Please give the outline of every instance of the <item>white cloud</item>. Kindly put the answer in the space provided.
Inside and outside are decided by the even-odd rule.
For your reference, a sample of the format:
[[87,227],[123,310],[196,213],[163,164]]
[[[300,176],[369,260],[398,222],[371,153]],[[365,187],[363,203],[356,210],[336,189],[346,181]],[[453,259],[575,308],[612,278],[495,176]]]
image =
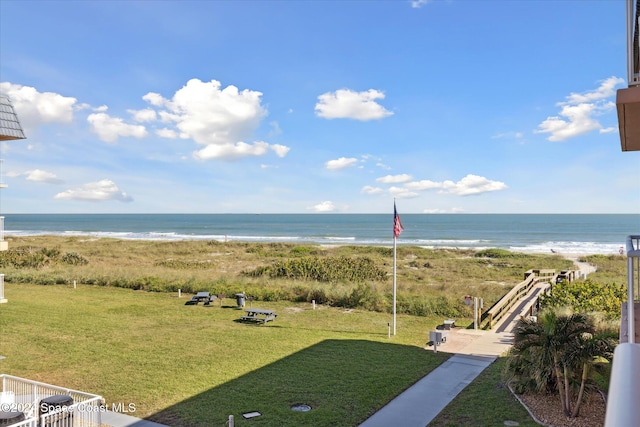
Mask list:
[[26,180],[30,181],[46,183],[55,184],[60,184],[64,181],[60,179],[53,173],[44,171],[39,169],[27,171],[24,174]]
[[442,187],[442,183],[440,183],[428,180],[420,180],[422,181],[407,182],[404,186],[409,189],[420,191],[433,189]]
[[141,98],[146,101],[150,104],[156,107],[164,107],[167,102],[160,94],[159,94],[151,92],[148,93]]
[[76,98],[67,97],[51,92],[38,92],[34,87],[23,86],[3,81],[0,85],[0,92],[9,97],[17,115],[24,129],[34,128],[44,123],[70,123],[73,119],[74,111],[86,106],[78,104]]
[[80,188],[67,190],[55,195],[55,199],[86,201],[105,201],[114,200],[124,202],[129,202],[133,200],[130,196],[120,190],[116,184],[112,181],[107,179],[86,184]]
[[330,170],[337,170],[342,169],[356,165],[358,163],[358,159],[354,158],[349,158],[341,157],[338,159],[330,160],[325,163],[326,168]]
[[493,181],[483,177],[471,174],[469,174],[457,182],[450,181],[448,180],[443,182],[442,185],[443,192],[447,192],[453,194],[462,196],[473,195],[489,192],[503,190],[509,187],[504,183],[499,181]]
[[105,142],[114,143],[118,141],[119,137],[130,137],[141,138],[146,137],[148,133],[145,127],[141,125],[126,124],[121,118],[112,117],[102,111],[101,113],[90,114],[87,118],[87,120],[90,124],[93,132],[97,133],[100,139]]
[[412,176],[407,174],[400,174],[398,175],[389,175],[375,179],[377,180],[375,181],[385,184],[394,184],[407,182],[412,180]]
[[333,202],[329,201],[324,201],[310,208],[312,210],[316,212],[331,212],[335,211],[336,208]]
[[424,5],[430,2],[432,0],[412,0],[411,3],[412,8],[420,8]]
[[389,193],[395,197],[398,198],[415,198],[419,196],[419,194],[408,189],[404,187],[396,187],[394,186],[389,188]]
[[437,214],[450,213],[460,213],[465,211],[464,209],[460,208],[453,208],[449,209],[427,209],[423,210],[423,213]]
[[[477,175],[469,174],[457,182],[448,180],[441,182],[437,182],[429,180],[411,181],[412,177],[407,174],[389,175],[376,179],[376,181],[385,184],[403,184],[401,187],[395,186],[390,187],[387,191],[396,198],[412,198],[420,196],[418,192],[438,189],[440,193],[446,193],[464,196],[502,190],[508,188],[505,183],[498,181],[493,181]],[[378,187],[366,186],[362,188],[361,192],[367,194],[379,194],[386,191]]]
[[271,129],[269,133],[269,136],[273,136],[282,134],[282,131],[277,121],[272,121],[268,123],[270,124]]
[[385,192],[385,190],[381,188],[377,187],[369,186],[365,186],[361,189],[361,193],[370,194],[370,195],[381,194]]
[[606,128],[602,128],[598,131],[601,133],[610,133],[618,131],[618,128],[616,127],[610,127]]
[[157,119],[157,115],[155,110],[148,108],[147,109],[137,110],[127,110],[133,117],[136,122],[152,122]]
[[241,141],[236,143],[216,144],[210,144],[198,151],[194,152],[194,158],[201,160],[206,160],[219,158],[230,159],[237,159],[249,156],[261,156],[267,154],[270,145],[265,142],[260,141],[250,144]]
[[[261,156],[266,154],[270,149],[282,158],[290,149],[281,145],[270,145],[263,141],[251,143],[243,142],[250,139],[267,112],[261,104],[261,92],[249,90],[240,91],[234,86],[221,87],[221,83],[215,80],[204,82],[198,79],[190,79],[187,84],[175,93],[171,99],[166,99],[156,93],[148,93],[142,98],[152,106],[163,109],[158,114],[162,122],[174,124],[177,130],[173,133],[163,131],[163,137],[191,138],[197,143],[206,147],[194,152],[194,157],[201,160],[216,159],[236,159],[248,156]],[[278,127],[273,125],[275,131],[279,131]]]
[[347,89],[341,89],[332,93],[330,92],[322,94],[318,98],[319,102],[315,106],[316,115],[327,119],[346,118],[364,121],[380,119],[394,114],[376,102],[377,99],[384,99],[385,96],[383,92],[372,89],[364,92],[357,92]]
[[179,136],[175,130],[166,128],[162,128],[155,131],[155,134],[160,137],[170,139],[175,139],[179,137]]
[[561,141],[591,132],[595,130],[602,130],[603,127],[595,117],[605,113],[615,108],[615,104],[605,99],[615,95],[615,87],[620,84],[625,83],[623,79],[615,77],[610,77],[602,82],[600,86],[594,91],[578,94],[573,93],[568,96],[566,101],[557,104],[561,109],[558,116],[552,116],[540,123],[535,133],[549,133],[548,141]]
[[499,133],[490,137],[493,139],[514,139],[519,140],[524,138],[524,133],[522,132],[517,132],[513,131],[515,132],[507,132]]
[[290,147],[278,144],[273,144],[270,146],[271,150],[275,152],[277,156],[282,158],[286,156],[290,150]]
[[567,98],[566,104],[575,104],[586,103],[608,98],[615,96],[616,92],[615,87],[625,83],[624,79],[612,76],[604,80],[596,90],[582,94],[571,93]]

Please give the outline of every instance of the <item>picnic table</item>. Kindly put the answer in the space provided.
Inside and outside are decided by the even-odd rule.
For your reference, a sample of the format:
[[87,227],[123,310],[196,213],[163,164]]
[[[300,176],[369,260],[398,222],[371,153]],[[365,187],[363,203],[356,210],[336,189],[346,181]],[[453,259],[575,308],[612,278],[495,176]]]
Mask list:
[[192,296],[191,300],[187,301],[186,305],[196,305],[200,302],[204,302],[204,305],[209,305],[215,298],[216,297],[212,295],[211,296],[209,292],[198,292],[196,295]]
[[269,321],[273,321],[278,315],[272,310],[268,310],[253,308],[251,308],[246,310],[245,309],[246,315],[242,316],[240,320],[244,321],[260,323],[265,323]]

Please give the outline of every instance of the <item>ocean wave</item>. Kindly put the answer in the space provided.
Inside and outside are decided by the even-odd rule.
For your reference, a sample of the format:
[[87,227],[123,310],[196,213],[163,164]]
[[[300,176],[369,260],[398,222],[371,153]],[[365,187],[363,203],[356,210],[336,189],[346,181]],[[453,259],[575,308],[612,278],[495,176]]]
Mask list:
[[625,251],[621,244],[590,242],[546,241],[548,242],[537,243],[519,247],[515,246],[509,247],[509,250],[529,253],[547,253],[570,254],[597,254],[606,255],[619,254],[621,249]]
[[[110,238],[128,240],[152,240],[165,241],[196,240],[256,242],[266,243],[271,242],[279,242],[334,245],[341,244],[378,246],[393,246],[393,241],[392,237],[386,238],[343,236],[264,235],[226,234],[183,234],[172,231],[146,231],[142,232],[120,231],[88,231],[72,230],[56,231],[6,230],[4,236],[38,236],[51,235],[102,238]],[[492,248],[506,249],[514,252],[535,253],[586,254],[618,254],[624,242],[618,243],[588,241],[584,242],[572,241],[544,241],[520,243],[507,241],[508,237],[501,237],[494,240],[486,239],[447,239],[443,238],[431,239],[420,238],[412,239],[399,238],[396,242],[398,246],[418,246],[431,249],[463,249],[480,250]]]

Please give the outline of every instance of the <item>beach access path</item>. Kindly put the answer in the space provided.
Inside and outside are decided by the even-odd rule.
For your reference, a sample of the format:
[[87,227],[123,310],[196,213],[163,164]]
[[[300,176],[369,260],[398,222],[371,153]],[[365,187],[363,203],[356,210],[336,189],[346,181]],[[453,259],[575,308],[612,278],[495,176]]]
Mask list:
[[[518,321],[539,295],[550,284],[540,283],[508,311],[502,320],[496,324],[492,331],[455,328],[450,331],[446,344],[438,346],[438,351],[454,354],[451,358],[410,387],[365,421],[358,427],[385,427],[393,425],[400,425],[404,427],[425,427],[468,385],[487,367],[499,357],[507,352],[513,343],[513,331]],[[596,270],[596,266],[578,261],[579,256],[565,256],[573,261],[580,273],[579,277],[585,277]]]

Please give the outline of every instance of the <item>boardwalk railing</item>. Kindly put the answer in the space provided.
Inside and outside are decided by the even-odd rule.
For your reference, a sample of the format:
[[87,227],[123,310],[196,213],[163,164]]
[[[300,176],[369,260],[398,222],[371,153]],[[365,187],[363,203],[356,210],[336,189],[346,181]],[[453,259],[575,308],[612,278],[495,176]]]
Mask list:
[[[2,385],[2,393],[0,397],[3,407],[11,409],[11,412],[22,412],[25,419],[11,426],[15,427],[55,426],[60,427],[101,427],[101,413],[104,409],[103,400],[101,396],[30,380],[1,373]],[[59,397],[56,403],[47,398]]]
[[555,283],[558,276],[554,270],[530,270],[525,273],[525,280],[517,285],[512,289],[487,311],[482,315],[481,322],[487,329],[492,329],[496,322],[498,322],[511,308],[515,304],[529,293],[538,283],[545,282]]

